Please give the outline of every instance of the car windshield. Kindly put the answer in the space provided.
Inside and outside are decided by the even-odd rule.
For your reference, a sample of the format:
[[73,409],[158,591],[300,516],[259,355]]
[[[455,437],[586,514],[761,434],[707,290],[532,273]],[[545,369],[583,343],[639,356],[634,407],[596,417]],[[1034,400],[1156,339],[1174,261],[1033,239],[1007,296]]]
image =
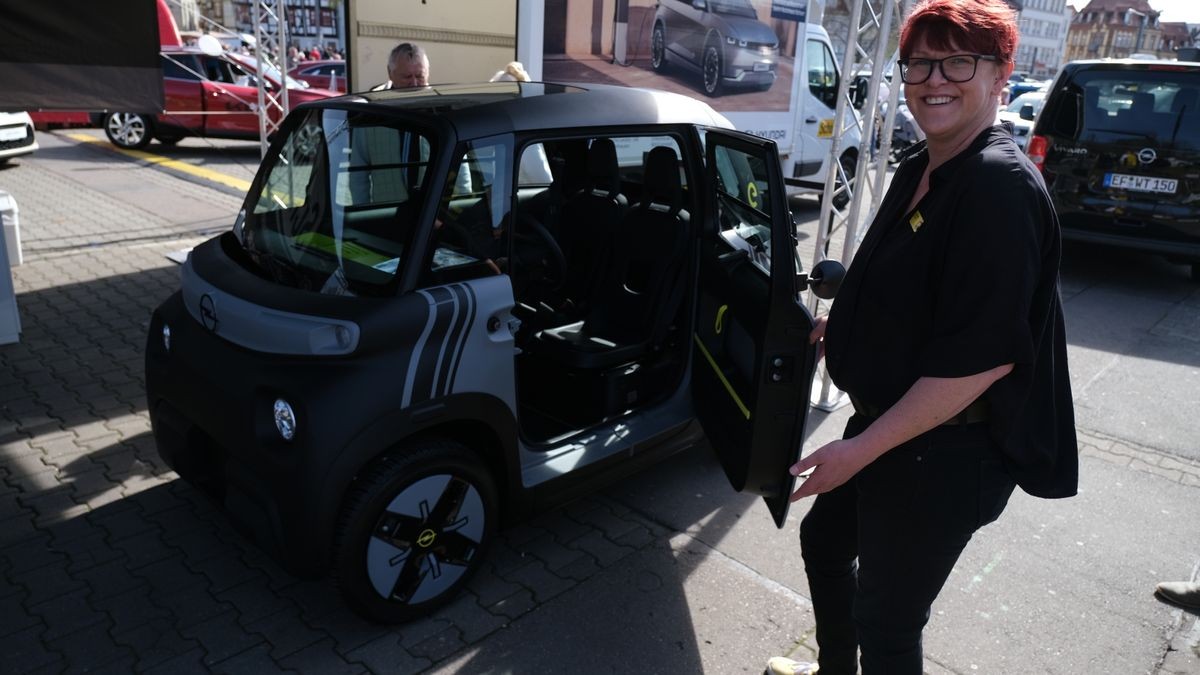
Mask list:
[[1017,97],[1008,104],[1005,108],[1006,112],[1015,113],[1020,113],[1021,109],[1026,105],[1032,105],[1034,114],[1039,113],[1045,101],[1045,96],[1044,92],[1028,92]]
[[1083,106],[1081,138],[1105,142],[1128,140],[1138,142],[1151,141],[1163,146],[1172,146],[1179,149],[1200,150],[1200,70],[1171,69],[1147,71],[1100,71],[1081,73],[1075,84],[1081,87]]
[[434,148],[429,135],[390,118],[344,110],[315,109],[307,112],[290,130],[276,153],[268,156],[244,207],[244,221],[236,232],[249,257],[265,275],[282,284],[336,295],[370,295],[383,293],[398,273],[424,204],[433,172],[429,170]]
[[754,8],[750,5],[749,0],[710,0],[709,7],[713,13],[742,16],[757,19],[757,14]]

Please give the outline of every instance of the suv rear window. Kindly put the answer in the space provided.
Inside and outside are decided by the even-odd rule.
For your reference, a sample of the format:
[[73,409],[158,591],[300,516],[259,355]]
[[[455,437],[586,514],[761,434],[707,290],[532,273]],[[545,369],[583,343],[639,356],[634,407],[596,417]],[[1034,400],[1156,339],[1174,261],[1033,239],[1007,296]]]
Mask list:
[[1093,68],[1080,70],[1067,87],[1073,95],[1064,97],[1054,116],[1051,130],[1084,142],[1108,142],[1141,138],[1154,142],[1160,147],[1193,150],[1200,149],[1200,70],[1142,70]]

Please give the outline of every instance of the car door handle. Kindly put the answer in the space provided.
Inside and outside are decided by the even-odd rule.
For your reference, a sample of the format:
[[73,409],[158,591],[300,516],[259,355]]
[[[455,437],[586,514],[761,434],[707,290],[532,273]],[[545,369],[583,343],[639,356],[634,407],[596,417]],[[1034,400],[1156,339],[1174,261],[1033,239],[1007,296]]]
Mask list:
[[818,119],[814,116],[810,116],[805,119],[805,122],[809,124],[813,124],[817,123]]

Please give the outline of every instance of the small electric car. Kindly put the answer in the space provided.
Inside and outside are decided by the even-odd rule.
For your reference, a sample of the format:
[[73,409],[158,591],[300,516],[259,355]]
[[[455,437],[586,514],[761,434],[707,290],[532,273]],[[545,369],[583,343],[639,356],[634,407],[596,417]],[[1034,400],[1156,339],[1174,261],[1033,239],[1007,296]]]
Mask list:
[[841,265],[822,262],[811,275],[802,274],[774,143],[734,131],[709,106],[684,96],[622,87],[494,83],[365,93],[305,104],[290,113],[259,170],[233,229],[193,249],[182,269],[182,287],[153,313],[146,350],[147,399],[159,453],[181,476],[211,492],[245,530],[298,576],[334,573],[349,605],[367,618],[394,623],[426,612],[455,595],[479,565],[492,534],[504,523],[582,494],[654,460],[706,440],[715,448],[735,489],[764,495],[777,524],[783,523],[793,482],[786,469],[799,455],[815,358],[807,337],[814,322],[798,298],[807,285],[822,298],[833,294],[841,277]]

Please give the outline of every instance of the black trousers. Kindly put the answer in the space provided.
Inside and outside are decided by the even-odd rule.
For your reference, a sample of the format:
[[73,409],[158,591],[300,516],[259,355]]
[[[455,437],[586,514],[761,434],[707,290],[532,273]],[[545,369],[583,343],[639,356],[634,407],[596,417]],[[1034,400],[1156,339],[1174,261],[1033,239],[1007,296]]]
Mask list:
[[[986,424],[941,426],[889,451],[837,489],[817,496],[800,529],[801,546],[814,608],[821,675],[854,674],[857,670],[857,652],[860,648],[863,674],[922,674],[921,636],[934,602],[960,554],[976,530],[1000,516],[1015,486],[987,434]],[[846,427],[845,438],[859,434],[870,421],[855,414]]]

